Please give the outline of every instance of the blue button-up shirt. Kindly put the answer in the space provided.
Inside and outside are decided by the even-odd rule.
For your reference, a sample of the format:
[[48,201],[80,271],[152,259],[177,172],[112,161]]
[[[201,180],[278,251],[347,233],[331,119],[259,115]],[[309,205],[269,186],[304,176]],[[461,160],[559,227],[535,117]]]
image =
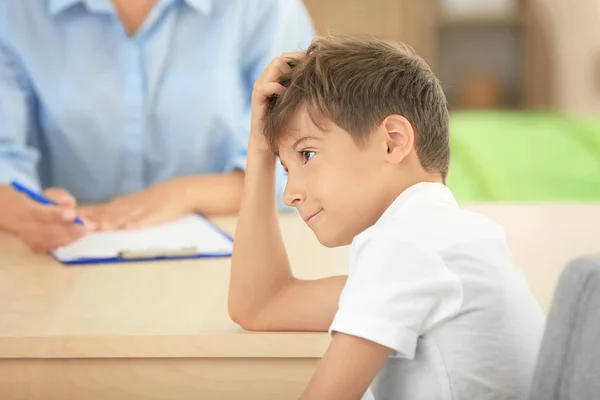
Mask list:
[[[244,168],[250,121],[250,101],[253,83],[274,56],[308,47],[314,31],[301,0],[159,0],[139,30],[132,38],[127,35],[110,0],[0,0],[0,185],[14,179],[35,187],[59,186],[67,189],[82,202],[97,202],[140,190],[148,186],[171,178],[196,174],[225,172]],[[278,188],[281,195],[285,179],[280,169]]]

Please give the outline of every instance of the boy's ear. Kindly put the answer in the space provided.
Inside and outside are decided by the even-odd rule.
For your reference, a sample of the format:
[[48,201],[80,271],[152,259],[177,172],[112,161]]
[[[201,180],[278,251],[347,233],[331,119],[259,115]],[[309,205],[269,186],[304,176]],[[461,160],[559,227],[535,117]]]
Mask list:
[[410,152],[413,148],[414,142],[414,132],[411,124],[405,117],[398,115],[390,115],[384,119],[381,125],[385,139],[385,150],[387,154],[386,157],[389,162],[397,164],[401,162]]

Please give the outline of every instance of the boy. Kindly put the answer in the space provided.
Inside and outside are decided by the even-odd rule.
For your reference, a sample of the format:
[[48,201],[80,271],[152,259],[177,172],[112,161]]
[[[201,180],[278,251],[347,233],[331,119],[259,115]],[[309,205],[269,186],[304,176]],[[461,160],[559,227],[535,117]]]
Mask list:
[[[526,399],[543,326],[543,316],[522,275],[511,266],[503,230],[487,218],[460,209],[445,183],[449,160],[448,110],[440,84],[424,61],[407,47],[375,40],[316,38],[306,52],[276,57],[255,84],[252,103],[252,123],[244,190],[233,255],[229,299],[230,318],[248,330],[330,331],[333,339],[301,399],[428,399]],[[274,173],[277,154],[289,175],[283,201],[297,209],[322,244],[328,247],[352,244],[348,277],[340,276],[311,281],[294,279],[279,230],[274,195]]]

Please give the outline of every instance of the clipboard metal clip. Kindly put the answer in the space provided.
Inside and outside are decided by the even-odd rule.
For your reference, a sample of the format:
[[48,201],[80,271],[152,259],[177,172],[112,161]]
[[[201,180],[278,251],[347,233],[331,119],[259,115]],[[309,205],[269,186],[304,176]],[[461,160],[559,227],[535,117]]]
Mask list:
[[131,259],[154,259],[162,257],[180,257],[193,256],[197,254],[198,250],[194,247],[187,247],[180,249],[153,249],[137,251],[122,251],[118,253],[118,257],[124,260]]

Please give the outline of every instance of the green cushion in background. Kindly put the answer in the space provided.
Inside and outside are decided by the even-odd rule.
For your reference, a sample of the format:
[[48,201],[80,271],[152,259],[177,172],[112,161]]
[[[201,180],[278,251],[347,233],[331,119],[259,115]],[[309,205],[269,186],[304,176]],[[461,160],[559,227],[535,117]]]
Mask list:
[[516,202],[551,202],[600,201],[600,120],[573,118],[550,112],[498,111],[458,111],[451,113],[450,122],[452,159],[447,183],[459,202],[491,201]]

